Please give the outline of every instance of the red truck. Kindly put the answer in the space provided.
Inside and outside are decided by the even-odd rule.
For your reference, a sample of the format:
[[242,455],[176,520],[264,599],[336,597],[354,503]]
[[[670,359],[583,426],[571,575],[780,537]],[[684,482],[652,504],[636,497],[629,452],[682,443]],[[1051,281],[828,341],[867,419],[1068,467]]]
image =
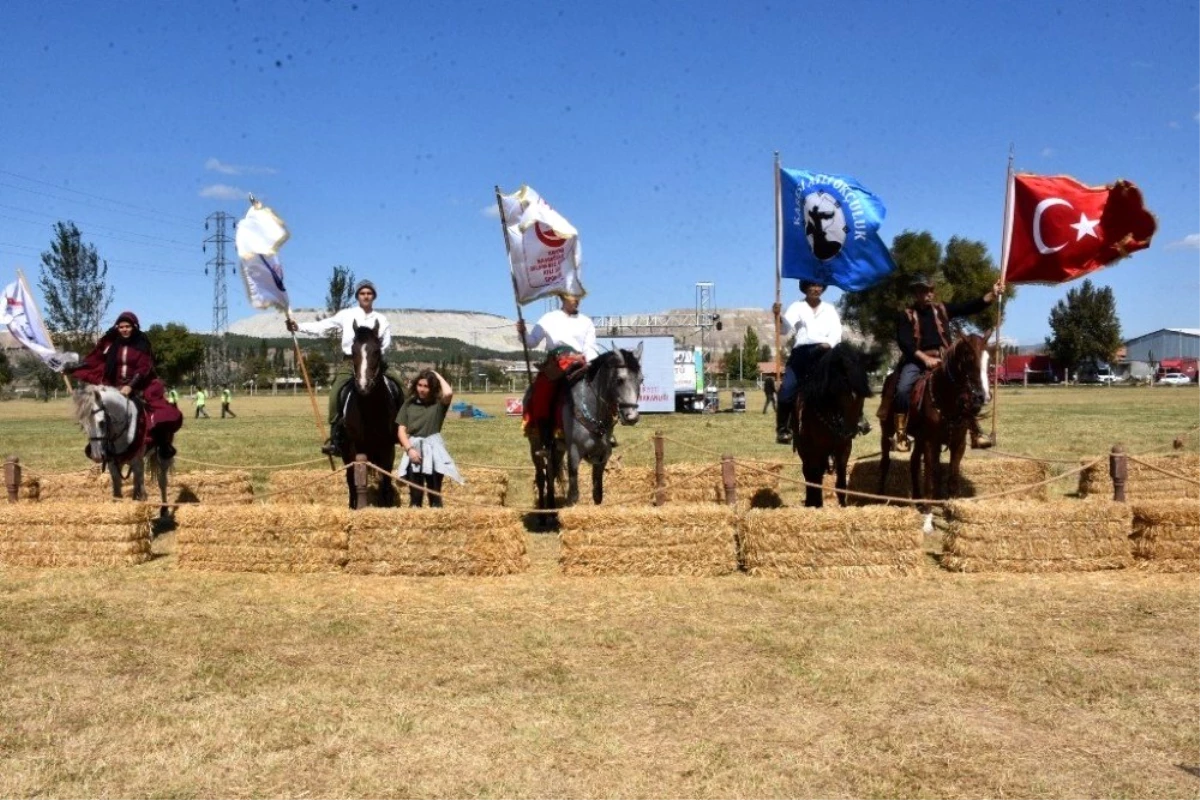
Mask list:
[[1062,371],[1058,364],[1046,355],[1008,355],[998,366],[997,380],[1001,383],[1025,383],[1027,378],[1029,383],[1059,383],[1062,379]]

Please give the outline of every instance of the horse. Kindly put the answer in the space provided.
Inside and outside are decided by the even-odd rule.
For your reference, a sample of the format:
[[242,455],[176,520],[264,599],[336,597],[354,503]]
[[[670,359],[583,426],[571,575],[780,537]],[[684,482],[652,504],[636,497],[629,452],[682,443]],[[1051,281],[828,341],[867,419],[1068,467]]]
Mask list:
[[88,436],[88,443],[84,453],[92,460],[108,468],[112,482],[112,495],[116,500],[122,497],[122,467],[128,464],[133,480],[133,500],[147,500],[144,482],[147,463],[160,488],[160,518],[167,518],[167,492],[168,474],[173,464],[173,458],[159,461],[156,447],[145,447],[145,416],[143,407],[132,398],[124,395],[116,387],[96,385],[81,387],[74,396],[77,417]]
[[592,467],[592,499],[599,506],[603,499],[603,475],[611,453],[610,437],[614,418],[624,425],[635,425],[639,418],[638,399],[643,380],[640,362],[643,347],[640,342],[635,350],[614,349],[591,361],[572,384],[558,410],[563,436],[561,443],[554,437],[544,444],[537,435],[530,438],[531,455],[534,465],[539,509],[554,509],[557,505],[555,477],[561,475],[565,456],[567,464],[568,486],[566,505],[575,505],[579,498],[578,475],[581,462],[586,460]]
[[[836,473],[835,488],[845,490],[847,485],[847,467],[854,439],[858,434],[869,432],[870,426],[863,419],[864,400],[872,395],[862,352],[850,343],[842,342],[822,354],[802,386],[803,403],[798,420],[794,414],[791,421],[793,448],[801,460],[806,487],[804,506],[818,508],[823,506],[822,479],[827,470]],[[839,505],[845,506],[848,502],[843,490],[837,493]]]
[[[943,483],[941,449],[949,449],[949,472],[946,496],[953,497],[959,493],[961,478],[961,463],[971,422],[989,400],[987,341],[989,333],[960,335],[946,351],[941,364],[933,369],[917,387],[920,394],[914,398],[910,411],[908,428],[914,439],[910,465],[911,491],[913,500],[936,499]],[[894,414],[881,424],[882,442],[879,493],[883,495],[886,483],[895,424]],[[891,391],[898,373],[885,385],[885,391]],[[927,514],[926,528],[930,522]]]
[[[397,439],[395,418],[402,399],[401,389],[384,375],[382,343],[379,337],[379,322],[370,327],[353,324],[354,340],[351,353],[354,377],[343,391],[342,412],[345,435],[341,444],[341,455],[344,464],[353,464],[358,454],[365,454],[369,462],[380,469],[378,503],[386,508],[395,504],[395,492],[390,475],[394,465]],[[352,470],[346,470],[350,509],[357,509],[357,499]]]

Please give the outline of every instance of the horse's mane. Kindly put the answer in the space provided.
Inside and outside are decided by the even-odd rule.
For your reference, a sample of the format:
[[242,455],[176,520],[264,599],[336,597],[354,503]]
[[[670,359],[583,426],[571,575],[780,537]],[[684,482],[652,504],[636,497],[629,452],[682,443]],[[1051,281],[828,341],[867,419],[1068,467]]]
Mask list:
[[868,397],[872,395],[866,370],[863,364],[863,353],[849,342],[840,342],[822,356],[816,363],[802,389],[806,403],[821,405],[831,401],[839,394],[853,392],[861,397]]
[[76,418],[80,425],[86,427],[90,424],[91,414],[91,395],[87,387],[81,385],[73,394],[73,410]]
[[[587,365],[586,377],[589,382],[595,382],[601,371],[610,372],[623,364],[629,369],[640,373],[641,369],[639,360],[630,350],[618,349],[603,353]],[[605,392],[609,388],[606,384],[600,388]]]

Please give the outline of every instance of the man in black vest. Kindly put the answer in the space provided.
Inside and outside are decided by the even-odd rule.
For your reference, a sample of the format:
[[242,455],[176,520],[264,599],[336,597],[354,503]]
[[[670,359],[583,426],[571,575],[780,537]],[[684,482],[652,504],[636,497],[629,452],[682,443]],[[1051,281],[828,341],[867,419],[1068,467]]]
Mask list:
[[[895,446],[898,451],[910,450],[906,429],[912,390],[921,374],[938,366],[943,352],[951,343],[950,320],[980,313],[996,300],[1001,290],[999,281],[980,299],[959,303],[943,304],[936,302],[934,283],[927,276],[919,275],[912,279],[913,302],[897,322],[896,339],[901,355],[895,398],[885,397],[879,413],[881,419],[886,420],[893,403],[896,411]],[[989,448],[993,442],[980,432],[977,420],[972,419],[970,431],[972,448]]]

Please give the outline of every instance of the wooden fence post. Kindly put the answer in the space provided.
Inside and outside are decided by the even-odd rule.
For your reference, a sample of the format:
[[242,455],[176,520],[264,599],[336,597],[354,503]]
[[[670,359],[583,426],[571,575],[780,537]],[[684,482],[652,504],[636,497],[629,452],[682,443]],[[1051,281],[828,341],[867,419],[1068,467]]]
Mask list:
[[654,473],[655,488],[654,501],[654,506],[663,506],[665,502],[665,471],[664,438],[661,430],[656,430],[653,437],[655,462]]
[[722,481],[727,505],[733,506],[737,503],[736,490],[735,467],[734,457],[729,454],[724,454],[721,461]]
[[369,503],[368,496],[368,457],[364,454],[358,454],[355,458],[355,462],[353,466],[353,471],[356,499],[356,508],[360,509],[368,507]]
[[4,475],[7,494],[8,502],[13,503],[18,502],[21,482],[22,472],[18,456],[10,456],[5,460],[4,469]]
[[1118,443],[1113,446],[1111,451],[1109,469],[1113,485],[1113,500],[1119,502],[1126,502],[1126,489],[1128,469],[1127,458],[1122,445]]

